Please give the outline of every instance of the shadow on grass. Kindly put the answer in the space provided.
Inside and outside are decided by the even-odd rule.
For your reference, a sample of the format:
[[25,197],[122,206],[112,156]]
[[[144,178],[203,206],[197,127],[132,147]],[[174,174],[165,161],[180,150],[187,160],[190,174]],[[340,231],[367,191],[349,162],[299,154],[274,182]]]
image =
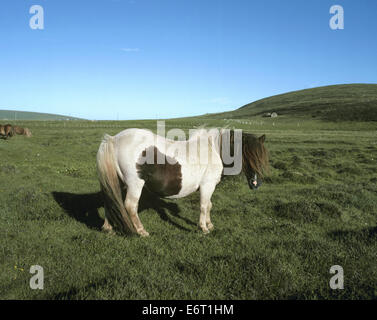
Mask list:
[[98,210],[101,207],[103,207],[103,200],[101,192],[85,194],[76,194],[64,192],[51,192],[55,200],[59,205],[69,216],[86,225],[90,228],[100,230],[104,222],[104,220],[100,216]]
[[377,227],[369,227],[364,229],[358,230],[339,230],[333,231],[328,233],[328,235],[331,239],[341,241],[346,241],[351,242],[349,241],[359,242],[374,243],[377,239]]
[[[64,211],[71,217],[93,229],[100,230],[104,222],[104,219],[100,217],[98,210],[99,208],[103,207],[103,197],[101,192],[86,194],[76,194],[64,192],[51,192],[55,200]],[[177,223],[170,218],[169,214],[186,222],[187,224],[196,226],[196,224],[190,220],[179,215],[180,210],[177,204],[165,201],[153,195],[144,188],[139,204],[139,213],[140,213],[148,209],[153,209],[158,213],[161,219],[181,230],[189,232],[191,230]]]
[[143,212],[144,210],[151,209],[155,210],[159,215],[161,219],[165,221],[179,229],[185,231],[190,232],[191,230],[177,223],[170,218],[169,214],[183,221],[187,224],[195,226],[197,225],[189,219],[183,217],[179,214],[180,210],[179,206],[175,203],[169,202],[157,197],[146,189],[144,187],[139,203],[139,212]]

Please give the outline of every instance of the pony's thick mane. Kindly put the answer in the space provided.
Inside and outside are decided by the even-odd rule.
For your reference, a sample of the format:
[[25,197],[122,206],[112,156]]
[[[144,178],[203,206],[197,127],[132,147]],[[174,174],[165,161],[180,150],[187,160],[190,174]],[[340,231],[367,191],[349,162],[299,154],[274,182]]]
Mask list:
[[[260,142],[258,137],[252,134],[243,132],[242,135],[242,152],[243,162],[242,167],[245,172],[248,166],[248,165],[262,178],[266,172],[267,173],[269,169],[269,156],[268,152],[263,143]],[[212,130],[218,130],[219,134],[218,138],[223,134],[226,129],[231,131],[230,139],[231,147],[231,152],[233,152],[234,146],[234,133],[233,129],[230,129],[228,125],[224,127],[206,127],[204,124],[195,130],[190,139],[195,139],[201,136],[206,135],[210,136],[214,131]],[[220,155],[221,153],[221,145],[220,147]],[[221,144],[221,139],[219,143]]]
[[269,158],[268,151],[255,135],[247,133],[242,133],[242,144],[243,166],[243,170],[245,171],[248,164],[252,168],[255,173],[262,177],[268,171],[269,167]]

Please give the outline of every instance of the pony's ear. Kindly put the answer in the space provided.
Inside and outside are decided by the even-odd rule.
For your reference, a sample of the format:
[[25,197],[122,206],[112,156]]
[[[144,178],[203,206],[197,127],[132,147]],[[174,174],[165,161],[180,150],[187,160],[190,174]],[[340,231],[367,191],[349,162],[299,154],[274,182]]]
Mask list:
[[262,136],[258,138],[259,142],[263,144],[265,141],[266,137],[267,136],[263,135]]

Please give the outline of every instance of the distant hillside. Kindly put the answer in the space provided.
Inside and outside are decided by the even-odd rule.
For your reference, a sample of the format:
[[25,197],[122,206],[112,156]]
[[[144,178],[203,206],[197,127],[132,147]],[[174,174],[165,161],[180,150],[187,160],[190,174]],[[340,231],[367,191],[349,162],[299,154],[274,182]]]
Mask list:
[[202,117],[215,118],[246,118],[260,116],[266,113],[275,111],[280,115],[316,118],[332,121],[377,121],[377,84],[352,84],[348,85],[338,85],[321,87],[291,92],[262,99],[246,105],[233,111],[215,114],[208,114]]
[[51,114],[45,113],[27,112],[23,111],[5,110],[0,110],[0,120],[83,120],[81,119],[62,115]]

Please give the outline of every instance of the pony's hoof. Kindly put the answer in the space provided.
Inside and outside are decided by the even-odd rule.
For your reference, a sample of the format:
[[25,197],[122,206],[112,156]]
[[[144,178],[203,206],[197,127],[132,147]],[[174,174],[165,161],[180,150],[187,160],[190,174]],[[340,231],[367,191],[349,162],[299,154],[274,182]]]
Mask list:
[[107,228],[102,227],[102,232],[103,232],[109,235],[115,235],[116,233],[113,229]]
[[199,229],[200,230],[204,233],[202,234],[208,234],[210,232],[207,227],[207,225],[201,225],[200,223],[197,225]]
[[208,234],[211,232],[206,228],[202,228],[203,235],[204,234]]
[[207,226],[207,227],[211,232],[214,228],[214,225],[211,223],[210,222]]
[[142,230],[138,232],[141,237],[149,237],[149,233],[145,230]]

